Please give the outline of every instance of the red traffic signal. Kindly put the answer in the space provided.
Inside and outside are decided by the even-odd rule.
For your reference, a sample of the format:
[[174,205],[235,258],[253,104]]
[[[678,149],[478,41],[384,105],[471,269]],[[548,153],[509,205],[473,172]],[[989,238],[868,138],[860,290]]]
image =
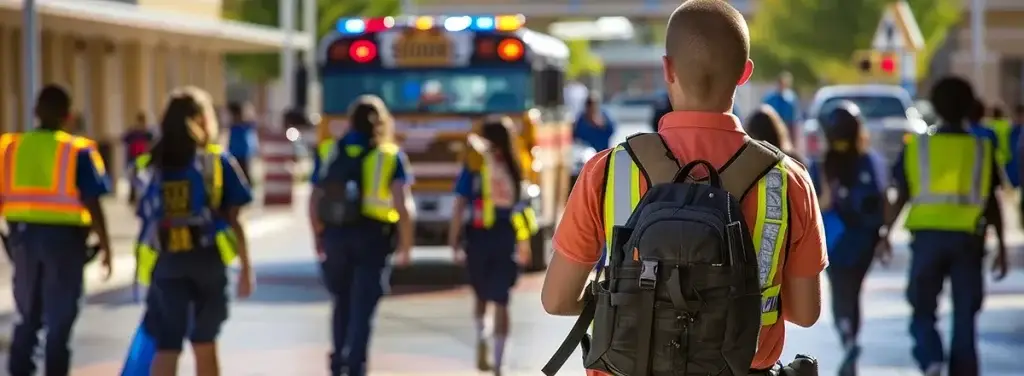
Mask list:
[[894,57],[890,55],[886,55],[881,58],[879,65],[882,72],[887,74],[891,74],[895,73],[896,67],[896,62]]

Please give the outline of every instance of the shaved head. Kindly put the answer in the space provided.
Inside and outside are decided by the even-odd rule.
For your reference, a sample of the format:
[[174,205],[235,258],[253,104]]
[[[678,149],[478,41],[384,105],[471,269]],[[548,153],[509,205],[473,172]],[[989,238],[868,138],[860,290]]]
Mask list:
[[669,18],[666,35],[665,78],[671,92],[674,110],[730,111],[735,89],[749,78],[753,66],[749,62],[750,41],[746,21],[740,12],[723,0],[687,0],[675,10]]

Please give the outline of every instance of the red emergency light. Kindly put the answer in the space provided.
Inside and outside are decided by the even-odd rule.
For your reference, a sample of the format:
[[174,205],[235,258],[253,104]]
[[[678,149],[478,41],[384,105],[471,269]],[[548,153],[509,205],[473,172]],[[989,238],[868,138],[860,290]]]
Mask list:
[[894,57],[890,55],[887,55],[882,57],[881,61],[879,62],[879,66],[883,73],[890,74],[895,73],[896,67],[896,62]]
[[352,43],[349,49],[350,58],[357,63],[367,63],[373,60],[377,55],[377,47],[373,42],[365,40],[359,40]]

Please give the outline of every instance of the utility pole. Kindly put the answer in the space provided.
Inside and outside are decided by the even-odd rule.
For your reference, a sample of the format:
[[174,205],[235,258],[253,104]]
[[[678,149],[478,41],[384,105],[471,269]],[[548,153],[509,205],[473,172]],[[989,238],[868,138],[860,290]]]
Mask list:
[[295,36],[295,0],[279,0],[279,23],[285,37],[281,54],[280,70],[281,84],[281,89],[285,99],[285,106],[284,111],[288,111],[294,104],[295,97],[294,94],[295,86],[294,86],[296,67],[295,48],[293,44],[293,39]]
[[317,4],[317,0],[304,0],[303,5],[303,22],[308,42],[309,48],[304,54],[304,66],[306,73],[306,109],[307,113],[319,113],[321,109],[320,89],[317,59],[318,47],[318,40],[317,35],[318,31]]
[[34,106],[35,98],[39,85],[39,30],[36,0],[24,0],[23,5],[22,55],[23,59],[22,90],[23,130],[32,130],[35,125]]
[[979,96],[985,92],[984,67],[987,57],[987,53],[985,43],[985,22],[986,0],[971,0],[971,38],[972,50],[973,78],[975,91]]

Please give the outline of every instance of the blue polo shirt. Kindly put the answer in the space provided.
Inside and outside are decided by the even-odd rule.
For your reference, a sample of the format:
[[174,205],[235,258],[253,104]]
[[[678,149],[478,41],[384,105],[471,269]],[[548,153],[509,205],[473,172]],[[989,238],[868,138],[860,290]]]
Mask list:
[[229,129],[228,152],[238,160],[246,160],[254,156],[258,150],[259,145],[257,128],[254,123],[248,122],[241,122],[230,125]]
[[[904,164],[905,158],[906,146],[904,146],[904,150],[900,152],[892,168],[892,175],[895,186],[903,197],[910,197],[907,177]],[[986,203],[986,210],[982,213],[987,213],[993,206],[997,206],[998,202],[995,197],[999,186],[1002,182],[1000,177],[998,163],[994,157],[996,151],[993,144],[992,170],[988,201]],[[936,133],[959,134],[965,134],[969,132],[962,129],[939,127]],[[949,234],[951,232],[926,230],[928,231],[916,231],[915,236],[944,233]],[[986,136],[980,136],[974,132],[972,127],[970,132],[977,137],[989,138]],[[955,234],[960,235],[960,233]]]
[[[171,253],[169,252],[161,254],[154,274],[158,276],[182,275],[200,269],[214,271],[223,269],[219,253],[198,250],[194,252]],[[237,162],[232,156],[222,152],[220,157],[223,168],[221,176],[223,182],[219,209],[223,211],[248,205],[253,199],[252,190],[243,177]],[[197,168],[192,167],[181,169],[167,169],[161,172],[160,182],[187,181],[189,210],[196,212],[208,205],[209,198],[203,173]],[[163,218],[163,191],[155,187],[147,187],[136,212],[137,216],[142,220],[144,229]],[[147,202],[157,202],[157,205],[149,206]]]
[[784,91],[777,91],[770,93],[764,98],[763,103],[772,107],[778,114],[781,119],[792,129],[800,119],[799,100],[796,94],[793,90],[788,89]]
[[608,115],[603,110],[601,114],[604,119],[604,126],[600,127],[594,124],[585,114],[578,117],[574,125],[574,139],[579,140],[598,151],[609,148],[610,139],[614,133],[616,125]]

